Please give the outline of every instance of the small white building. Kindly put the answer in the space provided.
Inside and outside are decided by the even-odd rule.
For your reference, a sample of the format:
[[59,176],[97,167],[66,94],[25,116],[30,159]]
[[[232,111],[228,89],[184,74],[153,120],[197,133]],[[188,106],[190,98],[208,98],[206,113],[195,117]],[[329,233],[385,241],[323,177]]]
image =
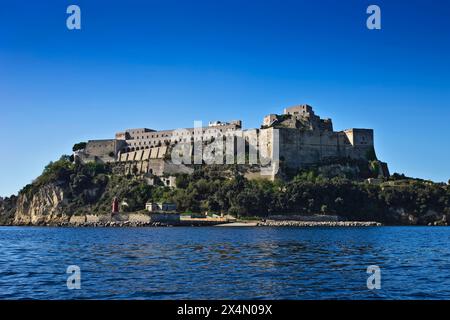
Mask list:
[[176,211],[176,204],[172,203],[161,203],[150,202],[146,203],[146,210],[150,212],[159,212],[164,211],[162,212],[172,211]]
[[171,187],[172,188],[176,187],[176,177],[174,176],[163,176],[159,177],[153,176],[146,179],[148,180],[149,185],[159,185],[161,184],[167,187]]

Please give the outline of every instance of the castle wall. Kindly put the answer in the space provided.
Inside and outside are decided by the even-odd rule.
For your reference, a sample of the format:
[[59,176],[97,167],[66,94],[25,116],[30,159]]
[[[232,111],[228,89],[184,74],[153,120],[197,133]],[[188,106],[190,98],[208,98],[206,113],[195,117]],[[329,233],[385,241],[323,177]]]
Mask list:
[[165,161],[165,158],[169,150],[165,145],[161,147],[155,147],[128,152],[123,152],[119,151],[119,155],[117,159],[118,162],[123,163],[123,174],[151,174],[156,176],[171,175],[179,173],[192,173],[193,170],[183,165],[178,165],[174,164],[170,161]]
[[278,118],[276,114],[270,114],[266,116],[265,116],[263,120],[263,126],[269,126]]
[[89,140],[83,152],[78,154],[82,161],[87,162],[91,161],[114,162],[116,158],[118,152],[124,145],[123,141],[118,140],[114,139],[107,139],[103,140]]
[[86,153],[92,156],[102,156],[111,152],[115,153],[115,141],[114,139],[110,139],[108,140],[89,140],[87,144],[85,150]]
[[[374,138],[373,129],[350,129],[337,132],[333,131],[332,119],[322,119],[315,114],[311,106],[307,105],[301,105],[285,109],[284,115],[280,116],[273,114],[266,116],[261,129],[241,131],[243,138],[236,138],[234,144],[238,147],[240,139],[245,139],[247,144],[257,143],[249,140],[252,132],[258,132],[260,140],[260,161],[261,167],[274,162],[269,159],[279,159],[286,167],[298,169],[327,159],[346,157],[357,159],[367,159],[369,151],[373,152]],[[126,173],[133,174],[153,174],[158,176],[169,175],[185,171],[190,168],[177,165],[164,161],[169,144],[191,143],[193,139],[209,140],[212,136],[216,136],[241,129],[241,122],[222,123],[217,121],[210,123],[209,127],[157,131],[147,128],[131,129],[116,133],[116,139],[106,140],[92,140],[88,142],[84,151],[79,154],[82,161],[99,161],[108,162],[117,161],[123,163]],[[278,145],[275,145],[276,137],[278,137]]]
[[299,168],[306,165],[318,162],[326,158],[339,156],[340,152],[339,149],[338,134],[331,132],[325,132],[321,134],[318,130],[299,130],[287,128],[283,128],[279,130],[279,141],[280,149],[279,153],[280,159],[287,167],[295,168]]
[[142,128],[144,129],[132,129],[117,133],[116,134],[116,139],[123,139],[125,143],[121,150],[122,152],[126,152],[166,145],[172,142],[190,142],[192,138],[202,135],[209,135],[214,136],[213,132],[216,131],[221,133],[225,133],[228,131],[234,131],[241,128],[241,120],[235,120],[230,123],[200,128],[188,128],[176,130],[165,130],[157,131],[150,129]]
[[361,158],[365,159],[370,151],[374,151],[374,134],[372,129],[357,129],[348,129],[343,131],[343,133],[347,138],[350,145],[347,145],[347,156],[356,159]]
[[285,108],[283,113],[285,114],[296,115],[303,115],[310,114],[314,115],[314,113],[312,107],[308,105],[296,105],[298,106],[288,107],[290,108]]
[[[279,159],[288,167],[293,168],[300,168],[306,165],[310,165],[330,158],[347,157],[355,159],[366,159],[368,152],[373,149],[373,130],[365,129],[351,129],[344,132],[339,132],[312,130],[301,130],[290,128],[279,128]],[[264,130],[272,130],[270,129],[261,129]]]
[[350,142],[353,146],[373,146],[374,144],[373,130],[371,129],[346,129],[348,130],[344,130],[344,132],[347,136]]

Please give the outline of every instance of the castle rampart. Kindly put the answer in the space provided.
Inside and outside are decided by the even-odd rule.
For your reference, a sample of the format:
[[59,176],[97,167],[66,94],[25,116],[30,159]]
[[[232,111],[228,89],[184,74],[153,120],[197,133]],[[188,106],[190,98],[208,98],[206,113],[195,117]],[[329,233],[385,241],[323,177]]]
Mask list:
[[[344,158],[373,160],[369,158],[374,156],[374,134],[372,129],[361,129],[353,128],[340,131],[333,131],[332,119],[323,119],[315,114],[312,107],[308,105],[300,105],[284,109],[283,115],[271,114],[264,118],[261,128],[257,130],[260,136],[267,137],[259,147],[267,150],[269,159],[277,157],[284,167],[297,169],[329,159]],[[214,121],[209,123],[209,127],[195,128],[189,128],[178,130],[157,130],[146,128],[129,129],[115,134],[115,139],[99,140],[90,140],[84,150],[77,154],[82,161],[120,162],[124,164],[126,173],[133,173],[163,175],[167,166],[166,158],[170,148],[179,143],[192,145],[195,138],[204,141],[213,141],[217,134],[240,133],[246,136],[247,130],[241,131],[243,123],[239,120],[228,122]],[[275,143],[278,143],[277,153],[275,156],[274,149]],[[170,173],[176,172],[176,168],[171,168]],[[191,146],[190,150],[191,154],[193,150]]]
[[152,147],[159,147],[163,145],[168,145],[173,142],[190,143],[194,133],[199,135],[216,130],[219,132],[224,133],[228,131],[233,131],[241,129],[242,123],[240,120],[234,120],[229,123],[217,121],[210,123],[208,127],[198,128],[187,128],[179,130],[164,130],[158,131],[146,128],[136,129],[129,129],[122,132],[116,133],[116,139],[125,141],[120,152],[129,152],[144,149],[148,149]]

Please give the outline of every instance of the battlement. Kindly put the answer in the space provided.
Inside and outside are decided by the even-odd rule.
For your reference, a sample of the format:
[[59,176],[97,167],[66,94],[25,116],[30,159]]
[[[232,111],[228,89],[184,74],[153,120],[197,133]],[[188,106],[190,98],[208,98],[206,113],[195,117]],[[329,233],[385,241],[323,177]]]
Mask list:
[[373,146],[374,144],[374,133],[372,129],[361,129],[354,128],[350,129],[347,129],[343,131],[343,132],[352,146]]
[[305,104],[303,105],[299,105],[287,108],[285,108],[283,114],[288,115],[314,115],[314,113],[313,108],[309,105]]
[[333,127],[332,120],[328,118],[322,119],[314,113],[313,108],[309,105],[306,104],[302,105],[294,106],[289,108],[285,108],[282,115],[270,114],[264,117],[262,127],[269,127],[273,126],[277,128],[293,128],[310,130],[329,131],[333,131]]

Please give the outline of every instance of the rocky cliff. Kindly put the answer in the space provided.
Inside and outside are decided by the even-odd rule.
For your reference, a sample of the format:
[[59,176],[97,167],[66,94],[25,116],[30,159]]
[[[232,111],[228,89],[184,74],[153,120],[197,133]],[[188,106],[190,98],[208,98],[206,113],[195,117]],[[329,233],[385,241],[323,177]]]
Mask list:
[[43,173],[30,184],[26,186],[19,192],[18,196],[14,196],[0,200],[0,225],[65,225],[69,224],[78,225],[97,223],[104,224],[111,220],[111,204],[114,197],[118,197],[127,204],[122,207],[125,212],[136,212],[145,208],[145,202],[149,200],[151,188],[142,177],[117,174],[114,165],[91,163],[85,164],[73,163],[71,157],[64,156],[59,160],[51,163],[44,169]]
[[12,197],[4,199],[0,197],[0,225],[8,225],[12,224],[14,219],[16,208],[17,197],[16,196],[12,196]]
[[13,222],[16,225],[41,225],[45,224],[67,222],[70,217],[62,213],[65,205],[67,205],[67,201],[64,190],[59,186],[52,184],[40,187],[35,193],[21,193],[18,197]]

